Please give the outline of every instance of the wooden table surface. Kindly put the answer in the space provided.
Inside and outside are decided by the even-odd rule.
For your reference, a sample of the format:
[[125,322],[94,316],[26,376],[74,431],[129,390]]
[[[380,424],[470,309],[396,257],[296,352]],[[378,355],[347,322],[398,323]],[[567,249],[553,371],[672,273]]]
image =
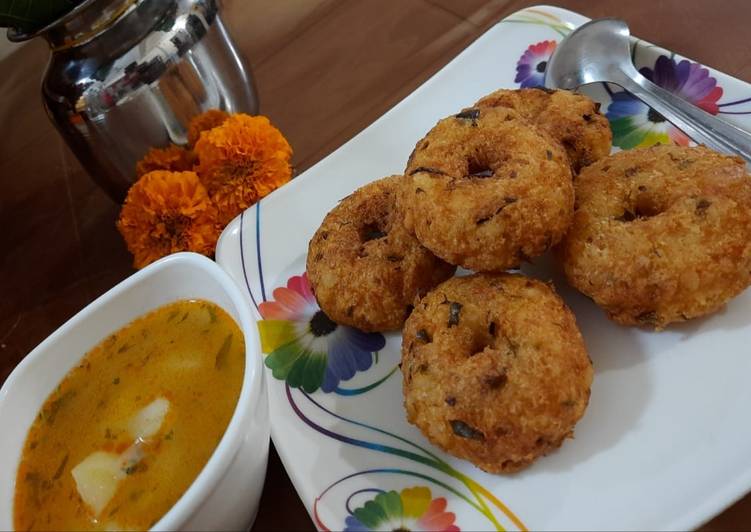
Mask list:
[[[225,20],[253,70],[260,95],[261,110],[282,130],[292,144],[297,172],[303,171],[348,140],[416,88],[497,21],[516,10],[536,2],[510,0],[225,0]],[[38,40],[20,48],[0,63],[0,123],[4,132],[0,147],[0,248],[5,249],[0,260],[0,385],[25,354],[90,301],[132,273],[130,257],[114,225],[119,209],[87,177],[48,121],[41,106],[39,84],[48,53],[45,44]],[[551,2],[592,17],[615,16],[626,20],[635,35],[751,82],[751,55],[748,51],[748,22],[751,18],[750,0],[597,0],[560,0]],[[255,529],[314,529],[273,449]],[[746,497],[706,525],[706,530],[746,530],[751,528],[751,496]]]

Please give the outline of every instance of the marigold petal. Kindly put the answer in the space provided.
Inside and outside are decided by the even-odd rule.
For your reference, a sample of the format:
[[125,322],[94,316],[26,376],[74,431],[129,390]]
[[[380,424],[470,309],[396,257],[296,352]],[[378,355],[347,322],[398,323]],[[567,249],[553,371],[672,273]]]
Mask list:
[[290,164],[292,149],[280,131],[272,125],[266,117],[237,114],[229,117],[219,126],[202,133],[194,148],[197,159],[195,169],[219,211],[220,223],[226,223],[263,197],[291,179],[292,171]]
[[130,188],[118,220],[117,226],[134,258],[134,267],[141,268],[159,258],[178,251],[191,251],[212,256],[219,233],[216,209],[195,172],[174,172],[158,170],[145,174]]
[[221,125],[230,115],[225,111],[218,109],[211,109],[192,118],[189,124],[188,133],[188,142],[189,146],[194,146],[204,131],[207,131]]
[[191,170],[193,165],[193,156],[191,152],[175,145],[171,145],[166,148],[153,148],[136,164],[136,175],[140,177],[154,170],[185,171]]

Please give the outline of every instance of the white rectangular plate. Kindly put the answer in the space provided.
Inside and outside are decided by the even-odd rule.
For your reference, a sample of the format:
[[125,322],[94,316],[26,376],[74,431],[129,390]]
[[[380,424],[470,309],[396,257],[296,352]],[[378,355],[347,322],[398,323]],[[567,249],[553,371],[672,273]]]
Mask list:
[[[576,439],[514,476],[493,476],[436,449],[405,419],[399,370],[400,334],[362,336],[344,326],[314,339],[308,323],[318,309],[302,278],[308,242],[327,212],[354,189],[381,177],[402,172],[412,147],[438,121],[496,89],[540,83],[539,64],[547,59],[555,43],[587,18],[552,6],[522,10],[497,24],[421,87],[344,146],[233,221],[220,239],[216,259],[243,287],[260,323],[267,365],[277,366],[276,377],[267,369],[273,440],[301,497],[319,528],[360,530],[405,528],[438,530],[519,529],[683,529],[697,526],[751,489],[751,425],[749,419],[751,360],[751,294],[747,291],[715,315],[655,333],[614,325],[588,300],[565,285],[541,259],[524,270],[531,275],[551,279],[576,314],[596,371],[589,410],[576,428]],[[751,87],[743,82],[687,61],[643,41],[634,41],[634,61],[664,87],[751,130]],[[599,85],[587,90],[611,119],[617,147],[626,148],[658,142],[684,142],[682,135],[618,89]],[[351,379],[321,378],[323,366],[332,369],[333,351],[353,368]]]

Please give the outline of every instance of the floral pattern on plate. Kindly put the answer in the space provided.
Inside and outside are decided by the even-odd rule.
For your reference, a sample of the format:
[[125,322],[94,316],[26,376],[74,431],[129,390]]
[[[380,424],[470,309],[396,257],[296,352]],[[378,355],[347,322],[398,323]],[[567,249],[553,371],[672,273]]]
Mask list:
[[556,47],[557,42],[553,40],[546,40],[531,45],[527,48],[517,63],[515,82],[520,84],[520,88],[540,87],[544,85],[545,70],[548,62]]
[[455,517],[454,513],[446,511],[447,505],[446,499],[442,497],[433,499],[429,488],[423,486],[404,489],[400,492],[394,491],[381,491],[373,498],[360,507],[355,509],[346,519],[345,531],[360,532],[375,530],[395,530],[406,531],[413,530],[457,532],[461,529],[454,525]]
[[349,380],[359,371],[365,371],[373,365],[374,354],[384,347],[385,339],[381,333],[366,333],[350,327],[337,325],[318,306],[306,274],[289,278],[286,287],[276,288],[273,292],[274,300],[261,303],[258,310],[263,319],[258,322],[262,351],[267,355],[265,363],[276,379],[283,380],[290,386],[311,393],[319,389],[327,393],[335,391],[341,381]]
[[[608,84],[603,84],[610,98],[606,112],[613,134],[613,146],[623,149],[671,143],[686,146],[692,142],[683,132],[674,126],[659,113],[628,92],[620,89],[614,90]],[[719,102],[725,92],[706,67],[685,59],[676,61],[673,55],[662,54],[657,57],[652,66],[642,66],[639,70],[642,75],[659,86],[711,114],[749,114],[749,111],[728,110],[733,106],[750,102],[751,98],[728,102]],[[528,45],[516,64],[516,75],[514,81],[521,88],[543,87],[546,67],[557,45],[557,40],[545,40]],[[634,41],[632,56],[638,68],[637,52],[645,46],[639,41]],[[564,37],[570,30],[559,25],[552,28]],[[547,21],[529,19],[521,22],[547,25]]]
[[[623,149],[660,144],[673,143],[685,146],[691,141],[684,133],[670,123],[660,114],[626,91],[618,91],[611,94],[612,101],[608,107],[606,115],[610,122],[613,133],[613,144]],[[718,101],[723,93],[723,89],[717,85],[717,80],[709,75],[709,71],[701,65],[684,59],[678,62],[666,55],[660,55],[656,60],[653,68],[645,67],[640,69],[641,74],[659,86],[713,115],[719,114]]]

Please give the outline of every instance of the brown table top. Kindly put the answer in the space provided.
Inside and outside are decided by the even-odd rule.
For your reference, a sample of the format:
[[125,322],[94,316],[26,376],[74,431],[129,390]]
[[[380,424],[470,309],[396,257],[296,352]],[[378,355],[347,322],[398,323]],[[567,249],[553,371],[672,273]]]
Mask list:
[[[537,3],[524,0],[268,0],[225,0],[225,20],[254,71],[261,100],[261,110],[284,132],[295,150],[294,163],[300,173],[348,140],[416,88],[497,21],[520,8]],[[130,257],[114,225],[119,209],[87,177],[47,120],[37,92],[48,52],[40,40],[21,48],[0,62],[0,123],[5,134],[0,146],[0,248],[5,249],[0,260],[0,385],[25,354],[90,301],[132,273]],[[751,81],[747,26],[751,16],[751,1],[668,0],[652,1],[597,0],[556,0],[551,2],[591,17],[613,16],[626,19],[635,35],[747,81]],[[311,522],[273,449],[255,529],[314,529]],[[707,530],[745,530],[751,528],[751,494],[706,525]]]

